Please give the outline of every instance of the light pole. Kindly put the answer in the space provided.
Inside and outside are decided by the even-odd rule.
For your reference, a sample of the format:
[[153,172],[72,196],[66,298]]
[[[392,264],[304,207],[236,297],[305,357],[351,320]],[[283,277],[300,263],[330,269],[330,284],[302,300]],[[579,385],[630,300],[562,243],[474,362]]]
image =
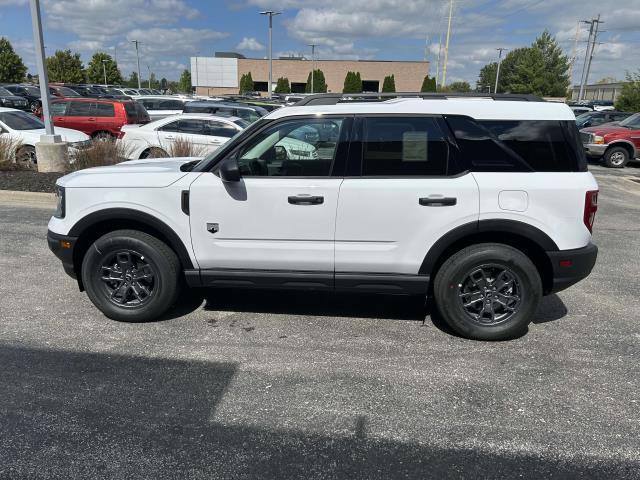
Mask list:
[[138,84],[138,89],[142,88],[141,87],[140,67],[139,52],[139,44],[143,43],[138,41],[139,40],[132,40],[131,42],[135,44],[137,63]]
[[148,75],[148,88],[151,89],[151,72],[150,67],[147,63]]
[[448,59],[449,43],[450,39],[451,27],[453,8],[453,0],[450,1],[447,32],[445,46],[444,58],[444,62],[442,74],[442,87],[446,86],[446,76]]
[[194,82],[192,82],[193,86],[195,87],[194,91],[197,95],[197,88],[199,81],[198,61],[198,58],[200,51],[196,51],[195,63],[196,67],[196,77]]
[[268,41],[269,57],[269,66],[268,89],[268,98],[272,98],[272,77],[273,73],[272,64],[272,24],[273,16],[281,14],[283,12],[277,12],[269,10],[260,12],[261,15],[268,15],[269,19]]
[[498,92],[498,86],[499,78],[501,63],[502,52],[507,49],[501,47],[496,49],[499,51],[499,56],[497,68],[494,92],[496,95]]
[[102,62],[104,78],[104,83],[105,87],[107,86],[107,82],[106,67],[107,60],[105,59],[103,59]]
[[315,64],[315,50],[316,44],[308,44],[311,48],[312,65],[311,78],[311,84],[310,93],[313,94],[314,92],[314,84]]

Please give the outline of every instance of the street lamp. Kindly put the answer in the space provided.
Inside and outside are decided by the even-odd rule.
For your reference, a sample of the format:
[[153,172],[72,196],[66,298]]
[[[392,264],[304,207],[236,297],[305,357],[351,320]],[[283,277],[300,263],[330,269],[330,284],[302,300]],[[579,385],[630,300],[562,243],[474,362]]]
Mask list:
[[103,59],[102,62],[104,78],[104,83],[105,87],[107,86],[107,82],[106,67],[107,60],[105,59]]
[[268,98],[272,98],[272,45],[272,24],[273,16],[281,14],[283,12],[277,12],[269,10],[260,12],[261,15],[268,15],[269,19],[268,41],[269,59],[269,67],[268,90]]
[[495,94],[497,94],[498,85],[501,62],[502,52],[508,49],[504,48],[501,47],[496,49],[499,51],[499,56],[497,68],[495,84],[494,91]]
[[139,44],[143,43],[137,40],[130,40],[132,41],[130,42],[135,44],[136,54],[137,64],[138,84],[138,89],[142,88],[141,87],[140,67],[139,52]]
[[312,65],[311,80],[311,86],[310,93],[314,94],[314,83],[315,63],[315,50],[316,44],[308,44],[311,48]]
[[147,63],[148,75],[148,88],[151,89],[151,70],[149,65]]

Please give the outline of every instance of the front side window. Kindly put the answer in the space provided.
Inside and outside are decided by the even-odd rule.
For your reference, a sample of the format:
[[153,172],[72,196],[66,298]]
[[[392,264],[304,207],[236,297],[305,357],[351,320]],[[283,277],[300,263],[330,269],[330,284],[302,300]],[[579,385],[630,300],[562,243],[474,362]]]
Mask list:
[[87,117],[92,115],[91,110],[91,102],[86,102],[74,101],[70,103],[68,111],[68,116],[82,116]]
[[53,103],[52,103],[50,108],[52,117],[53,116],[65,116],[67,108],[67,102],[55,102]]
[[221,122],[209,121],[204,121],[205,127],[204,135],[206,135],[222,137],[229,138],[233,137],[237,133],[237,129],[230,125]]
[[181,133],[194,134],[202,135],[205,134],[204,129],[204,125],[202,120],[194,119],[183,119],[178,122],[179,124],[178,128]]
[[168,132],[179,132],[179,125],[180,121],[173,121],[167,124],[166,124],[158,129],[158,130]]
[[632,115],[621,121],[619,125],[628,128],[632,129],[636,128],[640,128],[640,113],[637,113]]
[[344,124],[344,118],[315,118],[286,121],[264,130],[255,136],[239,153],[237,159],[240,171],[243,176],[300,176],[304,177],[327,176],[331,174],[333,164],[335,160]]
[[432,176],[446,175],[448,168],[448,145],[434,117],[374,117],[365,119],[362,152],[362,176]]

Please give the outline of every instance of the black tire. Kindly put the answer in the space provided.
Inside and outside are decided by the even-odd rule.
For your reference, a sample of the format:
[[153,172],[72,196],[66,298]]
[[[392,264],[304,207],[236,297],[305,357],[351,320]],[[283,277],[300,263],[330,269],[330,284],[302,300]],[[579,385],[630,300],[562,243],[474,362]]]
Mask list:
[[[88,250],[83,260],[81,273],[87,294],[96,307],[111,319],[128,322],[144,322],[156,319],[168,310],[175,302],[181,290],[180,273],[180,263],[174,251],[161,241],[151,235],[135,230],[118,230],[101,236]],[[113,278],[113,281],[105,281],[103,277]],[[130,263],[126,262],[128,252]]]
[[96,141],[102,141],[104,142],[109,141],[113,141],[114,139],[113,135],[110,133],[106,131],[101,131],[93,134],[92,138]]
[[[524,334],[539,304],[542,294],[542,286],[539,273],[529,258],[519,250],[503,244],[485,243],[468,247],[454,254],[444,262],[436,275],[434,286],[434,300],[443,320],[458,334],[466,338],[482,340],[507,340]],[[478,278],[478,270],[482,270],[483,274]],[[488,289],[481,288],[483,281]],[[485,304],[489,310],[485,312]],[[478,311],[481,305],[482,311]]]
[[143,151],[139,158],[142,159],[163,158],[167,158],[168,154],[162,149],[157,147],[152,147],[148,149],[144,151]]
[[37,164],[36,149],[32,146],[27,145],[19,148],[16,153],[16,162],[21,168],[34,170],[37,168]]
[[612,147],[607,149],[603,157],[604,165],[610,168],[623,168],[628,163],[629,159],[629,152],[623,147]]

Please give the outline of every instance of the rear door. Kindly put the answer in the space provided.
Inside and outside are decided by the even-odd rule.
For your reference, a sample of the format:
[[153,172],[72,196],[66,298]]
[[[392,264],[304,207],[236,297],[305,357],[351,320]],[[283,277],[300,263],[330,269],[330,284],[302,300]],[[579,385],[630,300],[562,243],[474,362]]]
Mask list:
[[477,185],[471,173],[461,174],[455,165],[451,152],[453,147],[446,125],[441,117],[399,115],[359,118],[355,137],[351,145],[347,175],[341,187],[337,213],[335,254],[336,288],[344,287],[365,289],[374,284],[379,291],[385,287],[391,292],[409,290],[414,293],[425,293],[428,282],[417,274],[428,250],[443,235],[461,225],[477,221],[479,213],[479,194]]
[[96,124],[96,129],[100,131],[108,131],[118,135],[124,118],[117,122],[116,118],[115,105],[110,102],[98,102],[92,104],[92,112],[94,116]]

